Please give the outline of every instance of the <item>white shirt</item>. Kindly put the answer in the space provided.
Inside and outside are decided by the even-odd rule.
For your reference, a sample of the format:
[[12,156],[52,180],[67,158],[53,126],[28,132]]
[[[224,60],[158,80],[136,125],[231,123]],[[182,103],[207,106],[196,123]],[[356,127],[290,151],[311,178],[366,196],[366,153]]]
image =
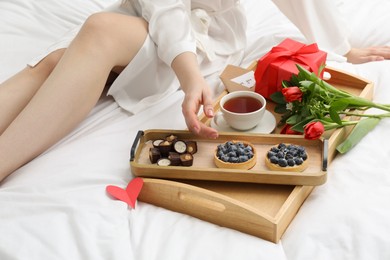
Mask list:
[[135,2],[135,7],[140,15],[149,22],[149,34],[158,47],[158,53],[160,58],[166,63],[170,65],[173,59],[179,54],[186,51],[196,52],[196,48],[206,53],[207,57],[211,60],[217,55],[230,55],[244,49],[246,45],[246,20],[244,12],[242,8],[237,0],[196,0],[192,1],[188,0],[139,0]]
[[[158,55],[166,64],[170,65],[173,59],[179,54],[187,51],[196,52],[196,48],[204,52],[211,62],[217,55],[230,55],[244,49],[246,45],[246,19],[244,11],[237,0],[135,0],[134,4],[139,15],[149,22],[149,34],[158,47]],[[342,21],[339,16],[335,5],[334,0],[272,0],[278,7],[298,28],[310,42],[317,42],[322,49],[332,51],[342,55],[346,53],[350,48]]]

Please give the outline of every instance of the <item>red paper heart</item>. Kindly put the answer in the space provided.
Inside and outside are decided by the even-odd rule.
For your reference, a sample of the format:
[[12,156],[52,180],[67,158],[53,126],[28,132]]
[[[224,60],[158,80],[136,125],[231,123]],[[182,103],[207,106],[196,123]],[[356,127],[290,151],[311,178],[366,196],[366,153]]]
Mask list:
[[125,189],[112,185],[110,185],[106,187],[106,191],[113,197],[126,203],[132,208],[133,208],[134,210],[136,201],[141,190],[143,185],[143,179],[137,177],[130,181]]

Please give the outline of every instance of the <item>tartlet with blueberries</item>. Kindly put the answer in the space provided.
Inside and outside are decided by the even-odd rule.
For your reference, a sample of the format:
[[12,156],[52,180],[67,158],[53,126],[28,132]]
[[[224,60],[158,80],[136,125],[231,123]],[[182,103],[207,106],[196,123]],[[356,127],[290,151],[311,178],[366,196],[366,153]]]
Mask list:
[[255,165],[257,161],[256,156],[256,151],[253,145],[250,142],[232,140],[218,145],[214,155],[214,160],[215,164],[218,168],[239,169],[251,169]]
[[288,171],[299,172],[303,171],[307,168],[308,164],[308,154],[305,147],[298,145],[281,143],[272,147],[267,153],[265,158],[265,162],[267,166],[270,170],[279,171]]

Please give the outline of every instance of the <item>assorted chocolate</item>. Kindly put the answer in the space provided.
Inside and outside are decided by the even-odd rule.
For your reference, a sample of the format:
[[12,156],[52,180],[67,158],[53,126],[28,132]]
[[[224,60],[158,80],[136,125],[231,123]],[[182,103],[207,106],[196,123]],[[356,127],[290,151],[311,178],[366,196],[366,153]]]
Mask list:
[[159,139],[151,141],[153,146],[149,150],[149,158],[151,163],[156,164],[160,166],[192,166],[194,160],[193,156],[197,151],[197,145],[196,141],[190,140],[181,140],[176,136],[172,134],[168,136],[164,139]]
[[[193,155],[198,152],[197,142],[193,140],[182,140],[172,134],[162,139],[157,139],[152,141],[152,146],[149,150],[149,158],[151,163],[160,166],[184,166],[188,167],[193,165],[194,157]],[[304,169],[303,165],[306,161],[308,156],[304,147],[297,145],[280,143],[276,146],[271,148],[267,153],[266,158],[266,162],[267,166],[273,168],[277,167],[282,168],[295,168]],[[224,163],[240,164],[251,160],[254,156],[254,149],[251,145],[238,141],[228,141],[223,144],[218,144],[216,151],[216,159]]]

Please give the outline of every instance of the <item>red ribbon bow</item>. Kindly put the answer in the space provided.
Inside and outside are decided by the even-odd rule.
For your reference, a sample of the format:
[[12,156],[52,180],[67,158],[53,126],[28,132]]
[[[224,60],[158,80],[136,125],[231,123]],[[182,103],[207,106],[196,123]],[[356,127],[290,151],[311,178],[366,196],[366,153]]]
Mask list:
[[293,60],[305,65],[309,66],[314,73],[318,75],[318,67],[316,63],[309,57],[304,54],[311,54],[315,53],[319,51],[317,44],[314,43],[309,45],[304,45],[295,50],[292,50],[285,47],[277,46],[273,47],[267,56],[260,62],[258,64],[255,75],[256,75],[256,81],[258,82],[260,81],[269,65],[277,59],[284,57],[289,57],[289,60]]

